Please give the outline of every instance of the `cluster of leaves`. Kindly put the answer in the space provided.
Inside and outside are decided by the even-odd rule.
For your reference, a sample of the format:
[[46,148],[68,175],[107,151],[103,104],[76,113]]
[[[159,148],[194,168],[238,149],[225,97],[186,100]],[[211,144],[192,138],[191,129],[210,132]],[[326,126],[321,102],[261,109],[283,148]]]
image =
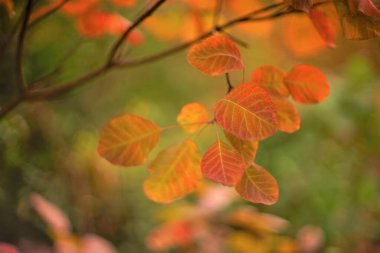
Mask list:
[[[144,184],[144,191],[151,200],[162,203],[168,203],[180,198],[195,190],[203,176],[221,184],[235,187],[236,191],[245,199],[252,202],[270,205],[275,203],[278,199],[279,192],[277,182],[269,172],[254,162],[259,142],[271,136],[278,130],[289,133],[296,131],[300,128],[300,117],[296,107],[286,98],[290,95],[294,101],[304,104],[313,104],[318,103],[325,99],[329,92],[329,87],[323,74],[316,68],[305,65],[300,65],[293,67],[288,74],[273,66],[264,66],[253,71],[250,82],[244,83],[233,89],[230,83],[227,95],[219,100],[213,108],[214,116],[210,121],[206,107],[198,103],[192,103],[184,106],[177,118],[178,122],[185,132],[190,134],[201,131],[203,127],[212,124],[220,126],[224,130],[224,134],[230,145],[220,139],[218,132],[216,142],[210,146],[202,157],[194,141],[194,137],[190,137],[180,144],[176,144],[161,151],[148,167],[149,177]],[[134,115],[124,115],[113,119],[106,125],[100,137],[98,149],[99,154],[115,165],[126,166],[140,165],[146,162],[149,153],[158,143],[160,136],[160,132],[168,128],[161,128],[148,120]],[[235,43],[223,35],[216,34],[193,46],[187,56],[189,63],[202,72],[212,76],[226,74],[243,68],[243,62],[238,48]]]
[[318,252],[323,242],[323,233],[318,227],[306,226],[299,231],[296,239],[279,234],[285,231],[289,224],[286,220],[277,216],[261,212],[251,207],[238,207],[233,210],[226,210],[226,207],[230,206],[236,198],[233,192],[228,188],[216,186],[199,191],[197,203],[195,205],[189,206],[183,203],[175,205],[163,210],[158,216],[162,224],[154,228],[147,237],[146,244],[150,250],[160,252],[167,251],[174,248],[180,249],[181,252],[191,251],[198,252],[222,252],[227,249],[233,252],[250,253],[254,248],[257,253],[266,252],[311,252]]

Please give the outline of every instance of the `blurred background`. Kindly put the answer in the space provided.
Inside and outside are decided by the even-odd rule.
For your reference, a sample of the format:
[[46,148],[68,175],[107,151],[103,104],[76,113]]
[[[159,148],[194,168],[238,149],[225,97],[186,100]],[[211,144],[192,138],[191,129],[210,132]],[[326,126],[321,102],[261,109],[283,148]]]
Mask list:
[[[306,38],[302,31],[289,30],[293,22],[304,23],[296,16],[260,24],[250,34],[243,28],[236,27],[227,31],[248,44],[248,48],[240,47],[246,71],[231,73],[232,84],[238,85],[244,80],[249,80],[251,71],[262,65],[275,65],[287,71],[295,64],[309,64],[318,68],[327,76],[331,89],[329,97],[321,104],[298,107],[302,118],[301,129],[293,134],[278,133],[260,144],[256,162],[268,170],[278,181],[280,188],[280,201],[272,206],[254,205],[234,196],[226,187],[218,187],[206,179],[198,191],[184,199],[165,205],[154,203],[147,199],[142,190],[143,181],[147,176],[146,166],[127,168],[113,166],[97,155],[96,148],[100,131],[109,119],[126,113],[139,115],[163,126],[176,124],[176,116],[184,104],[195,102],[204,103],[210,110],[226,91],[225,77],[207,77],[186,63],[186,50],[159,61],[133,68],[114,70],[69,93],[46,100],[23,104],[0,121],[0,241],[15,245],[23,252],[53,252],[54,241],[58,240],[49,227],[49,222],[32,207],[31,195],[36,192],[63,212],[71,224],[73,235],[78,239],[87,234],[98,234],[121,252],[296,252],[380,252],[380,67],[379,40],[351,41],[338,37],[335,50],[295,37]],[[108,35],[95,38],[87,37],[79,32],[76,19],[62,12],[58,12],[28,30],[25,45],[24,70],[27,82],[53,86],[75,78],[101,64],[116,36]],[[189,7],[188,1],[175,1],[156,14],[168,23],[158,24],[153,18],[140,28],[145,41],[137,46],[125,45],[125,57],[141,57],[178,44],[195,34],[174,33],[176,19],[181,26],[183,14],[196,9],[206,20],[210,17],[207,7]],[[15,41],[11,41],[0,50],[0,101],[3,105],[16,92],[14,72]],[[0,5],[0,31],[3,42],[22,13],[23,1],[14,1],[15,14],[11,17],[4,7]],[[144,7],[145,1],[137,1],[136,5],[126,8],[101,1],[101,9],[110,12],[116,12],[132,20]],[[182,140],[186,135],[175,129],[163,134],[159,144],[150,157],[150,161],[161,148]],[[203,153],[214,140],[214,128],[207,128],[196,141]],[[221,18],[227,20],[237,12]],[[316,48],[301,48],[309,44]],[[300,42],[294,47],[292,40]],[[281,245],[270,249],[268,245]],[[40,0],[42,6],[49,3]]]

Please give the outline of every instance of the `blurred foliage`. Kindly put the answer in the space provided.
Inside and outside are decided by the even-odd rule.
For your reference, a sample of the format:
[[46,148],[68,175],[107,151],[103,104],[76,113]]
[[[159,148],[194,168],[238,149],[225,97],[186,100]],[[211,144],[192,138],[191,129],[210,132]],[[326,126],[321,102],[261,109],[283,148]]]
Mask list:
[[[109,240],[122,252],[150,252],[146,245],[146,239],[150,231],[162,221],[158,217],[164,208],[173,207],[179,203],[191,205],[197,202],[194,195],[165,207],[146,200],[142,190],[142,183],[147,174],[144,166],[126,169],[110,165],[96,154],[98,134],[108,119],[124,113],[138,114],[162,126],[175,124],[176,115],[184,104],[197,101],[211,107],[225,93],[226,85],[223,77],[212,78],[204,76],[189,66],[183,52],[172,57],[136,68],[115,70],[77,90],[51,100],[25,104],[0,122],[0,241],[21,245],[31,241],[51,245],[52,240],[44,223],[30,206],[29,197],[32,192],[37,192],[63,210],[70,219],[76,234],[95,233]],[[301,108],[302,129],[291,135],[280,133],[261,143],[256,160],[276,177],[280,186],[280,201],[273,206],[254,205],[258,210],[280,216],[289,222],[289,227],[280,234],[293,239],[304,226],[311,225],[322,229],[325,240],[321,252],[374,252],[379,249],[380,238],[380,68],[379,41],[351,42],[340,40],[335,50],[324,51],[313,57],[300,59],[292,56],[279,41],[267,43],[267,38],[243,38],[251,47],[242,50],[246,68],[245,79],[255,67],[266,64],[278,65],[286,70],[295,63],[307,63],[315,65],[327,75],[332,89],[330,96],[323,104]],[[97,40],[85,40],[79,37],[70,21],[60,15],[54,15],[28,32],[28,42],[26,46],[25,69],[27,80],[37,80],[55,70],[58,63],[61,67],[51,80],[51,84],[69,80],[102,62],[113,38],[108,37]],[[3,102],[15,92],[13,74],[14,61],[11,57],[14,47],[1,52],[0,61],[0,101]],[[157,41],[147,35],[146,42],[132,54],[141,55],[166,47],[166,43]],[[180,131],[174,130],[164,134],[160,147],[166,146],[184,136]],[[252,243],[252,238],[236,230],[228,242],[240,240],[243,248]],[[5,11],[0,8],[0,27],[2,36],[9,31],[10,21],[4,17]],[[206,129],[198,142],[203,152],[210,143],[211,129]],[[232,203],[226,210],[253,205],[240,200]],[[233,73],[232,80],[235,86],[242,81],[242,73]],[[232,252],[247,252],[242,248]]]

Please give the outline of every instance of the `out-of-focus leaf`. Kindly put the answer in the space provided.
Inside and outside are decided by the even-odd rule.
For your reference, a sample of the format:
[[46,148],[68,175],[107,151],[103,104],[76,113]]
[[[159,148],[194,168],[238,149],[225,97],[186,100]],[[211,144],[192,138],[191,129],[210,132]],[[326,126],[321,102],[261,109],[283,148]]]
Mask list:
[[289,73],[285,76],[284,81],[288,88],[293,99],[297,102],[304,104],[313,104],[318,103],[322,101],[328,96],[330,89],[328,84],[326,78],[322,72],[316,68],[308,65],[298,65],[293,67]]
[[233,41],[222,35],[214,35],[193,46],[190,50],[187,56],[187,59],[190,64],[205,74],[213,76],[218,75],[224,74],[229,72],[239,70],[243,68],[243,64],[239,50]]
[[332,22],[325,12],[324,13],[321,9],[315,8],[313,8],[309,14],[309,16],[315,28],[326,43],[328,47],[334,48],[336,45],[335,46],[335,42],[337,35],[337,31]]
[[268,92],[261,87],[246,83],[234,89],[217,103],[214,110],[216,120],[226,131],[231,133],[241,139],[251,141],[258,140],[262,140],[274,134],[276,130],[277,118],[275,107]]
[[324,236],[323,232],[321,228],[309,225],[304,227],[297,233],[297,247],[299,252],[305,252],[310,253],[315,252],[319,252],[324,242]]
[[7,11],[9,16],[11,17],[15,15],[13,0],[0,0],[0,5],[3,5]]
[[[84,14],[92,9],[96,7],[96,5],[101,1],[99,0],[70,0],[70,1],[64,4],[61,8],[62,12],[63,12],[68,15],[73,16],[81,15]],[[57,0],[55,1],[59,1],[61,0]]]
[[[131,25],[130,21],[129,21],[122,16],[116,13],[108,13],[103,11],[97,10],[92,10],[80,16],[77,21],[77,27],[81,35],[85,37],[92,38],[96,38],[107,34],[116,35],[120,35]],[[133,30],[128,37],[127,41],[134,45],[138,45],[142,43],[144,39],[142,33],[138,30]]]
[[184,247],[188,245],[192,242],[193,236],[193,230],[190,223],[186,221],[178,220],[180,221],[174,221],[170,223],[165,224],[153,230],[149,235],[147,239],[147,245],[150,250],[157,251],[165,251],[174,248],[180,247]]
[[243,158],[246,165],[250,165],[254,160],[255,159],[258,148],[259,142],[257,141],[247,141],[240,139],[232,134],[228,133],[229,132],[224,131],[225,136],[234,148],[240,153]]
[[228,145],[219,140],[219,137],[215,144],[208,148],[201,161],[201,169],[204,176],[216,182],[218,182],[228,186],[232,186],[237,183],[244,172],[245,164],[242,157],[239,152]]
[[255,85],[261,86],[261,87],[265,88],[268,92],[272,94],[272,95],[285,97],[289,95],[289,93],[288,89],[284,83],[283,84],[283,79],[285,75],[285,73],[280,69],[274,66],[268,65],[264,66],[262,66],[253,71],[251,75],[251,82]]
[[17,248],[13,245],[7,243],[1,242],[0,243],[0,253],[17,253],[19,252]]
[[342,28],[345,39],[356,40],[364,40],[374,38],[380,36],[380,21],[373,18],[369,17],[364,14],[360,12],[356,12],[351,11],[346,0],[333,0],[340,18]]
[[207,122],[208,118],[208,112],[206,108],[202,104],[198,103],[191,103],[184,106],[183,106],[178,116],[177,117],[177,121],[181,126],[184,131],[188,133],[192,133],[198,131],[202,125],[203,125]]
[[286,99],[284,98],[279,98],[273,97],[272,100],[276,107],[278,121],[278,125],[277,126],[279,130],[288,133],[292,133],[296,131],[300,128],[301,119],[299,115],[298,110],[293,104]]
[[114,253],[118,252],[115,249],[108,241],[101,237],[97,235],[93,234],[85,234],[81,239],[81,249],[80,253]]
[[111,3],[118,7],[130,8],[134,6],[135,5],[137,0],[112,0]]
[[315,55],[326,49],[326,44],[314,27],[309,17],[305,15],[291,15],[284,18],[282,23],[283,27],[282,31],[283,31],[284,42],[287,47],[291,52],[294,55],[298,57],[307,57]]
[[261,203],[267,205],[272,205],[276,203],[278,199],[279,195],[279,190],[277,182],[275,178],[271,174],[261,167],[259,165],[253,164],[245,170],[245,172],[235,187],[236,190],[242,198],[254,203]]
[[48,225],[53,231],[58,232],[62,234],[69,234],[71,229],[70,223],[68,219],[64,213],[58,208],[53,204],[48,201],[38,194],[33,193],[30,198],[31,204],[36,211],[41,217]]
[[201,179],[200,160],[200,154],[198,149],[194,142],[190,139],[186,139],[182,144],[168,147],[159,153],[148,169],[150,173],[150,177],[144,181],[144,190],[149,199],[161,203],[168,203],[183,197],[196,189]]
[[116,165],[127,166],[131,166],[140,165],[146,162],[148,155],[158,142],[160,137],[160,128],[153,123],[143,118],[133,115],[124,115],[113,119],[105,126],[100,136],[98,147],[98,153],[110,162]]
[[[379,17],[380,15],[380,11],[378,7],[376,6],[372,0],[359,0],[358,6],[358,10],[364,14],[370,17]],[[380,3],[379,4],[380,6]]]

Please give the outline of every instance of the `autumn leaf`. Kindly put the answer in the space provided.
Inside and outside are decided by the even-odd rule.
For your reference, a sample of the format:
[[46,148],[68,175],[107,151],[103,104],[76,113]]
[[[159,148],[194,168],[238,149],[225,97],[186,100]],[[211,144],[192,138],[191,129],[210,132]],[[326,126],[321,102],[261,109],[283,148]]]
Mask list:
[[216,182],[218,182],[228,186],[233,186],[237,183],[244,172],[245,164],[242,157],[237,150],[234,149],[225,143],[224,143],[218,138],[215,144],[214,144],[208,148],[201,161],[201,168],[203,176],[204,176]]
[[287,87],[286,86],[283,81],[285,74],[282,70],[274,66],[266,65],[267,66],[262,66],[253,71],[251,75],[251,82],[255,85],[256,85],[260,86],[264,88],[270,93],[275,96],[279,96],[284,97],[289,96],[289,92]]
[[159,140],[160,134],[160,128],[152,122],[138,116],[132,115],[124,115],[113,119],[105,126],[100,136],[98,147],[98,153],[110,162],[116,165],[127,166],[131,166],[140,165],[146,162],[149,152],[155,147]]
[[189,52],[187,56],[187,60],[191,65],[205,74],[213,76],[218,75],[224,74],[229,72],[239,70],[243,68],[243,65],[239,49],[237,47],[233,41],[222,35],[217,34],[212,36],[197,44],[192,47]]
[[319,70],[311,66],[305,65],[298,65],[293,67],[289,73],[285,76],[284,81],[288,88],[293,99],[298,102],[304,104],[311,104],[318,103],[322,101],[328,96],[329,92],[329,86],[327,82],[326,78],[323,73]]
[[231,133],[241,139],[251,141],[258,140],[262,140],[274,134],[276,130],[277,118],[274,104],[273,103],[268,92],[261,87],[246,83],[234,89],[217,103],[214,110],[216,120],[227,132]]
[[337,34],[337,31],[332,22],[325,12],[317,8],[313,8],[309,14],[309,16],[315,28],[326,43],[327,46],[332,48],[336,47],[335,42]]
[[257,141],[247,141],[240,139],[232,134],[228,133],[229,132],[223,131],[225,136],[231,144],[240,154],[243,158],[244,161],[246,165],[250,165],[254,160],[255,159],[258,148],[259,142]]
[[300,129],[300,125],[301,119],[299,115],[298,110],[293,104],[286,99],[284,98],[272,98],[272,100],[275,105],[277,114],[278,122],[277,126],[279,130],[288,133],[292,133]]
[[18,249],[13,245],[7,243],[1,242],[0,243],[0,252],[3,253],[19,253]]
[[190,139],[186,139],[182,144],[169,147],[160,152],[149,167],[148,170],[150,174],[149,178],[144,181],[144,190],[149,199],[161,203],[169,203],[175,200],[183,197],[196,189],[201,179],[200,162],[200,154],[198,149],[194,142]]
[[[61,7],[62,12],[63,12],[68,15],[72,16],[76,16],[84,14],[89,11],[96,7],[100,1],[101,0],[70,0]],[[57,0],[55,1],[59,1],[61,0]]]
[[48,201],[39,194],[35,193],[31,195],[30,200],[32,206],[41,217],[49,226],[52,229],[56,232],[63,234],[70,234],[71,226],[69,221],[65,214],[53,204]]
[[116,6],[120,7],[129,8],[133,7],[136,3],[137,0],[113,0],[110,2]]
[[242,198],[254,203],[261,203],[267,205],[272,205],[276,203],[278,199],[279,195],[279,190],[277,182],[273,176],[259,165],[254,164],[247,168],[242,177],[235,187],[236,190]]
[[376,6],[372,0],[359,0],[358,5],[358,10],[367,16],[372,17],[379,17],[380,15],[380,11],[378,7]]
[[201,126],[207,123],[208,117],[208,112],[206,108],[202,104],[198,103],[191,103],[184,106],[183,106],[178,116],[177,117],[177,121],[185,132],[190,133],[191,133],[195,132],[199,130]]
[[[343,0],[333,0],[340,18],[342,30],[343,30],[343,34],[346,39],[355,40],[362,40],[374,38],[380,36],[380,27],[379,22],[372,18],[360,12],[352,12],[347,2]],[[364,8],[362,3],[362,9]]]
[[13,0],[0,0],[0,5],[3,5],[8,13],[9,17],[11,17],[15,15],[14,6]]
[[154,229],[148,236],[147,240],[147,244],[148,248],[154,251],[165,251],[177,247],[184,247],[188,245],[192,242],[194,235],[193,229],[189,221],[179,220],[177,221],[173,221],[162,225]]

